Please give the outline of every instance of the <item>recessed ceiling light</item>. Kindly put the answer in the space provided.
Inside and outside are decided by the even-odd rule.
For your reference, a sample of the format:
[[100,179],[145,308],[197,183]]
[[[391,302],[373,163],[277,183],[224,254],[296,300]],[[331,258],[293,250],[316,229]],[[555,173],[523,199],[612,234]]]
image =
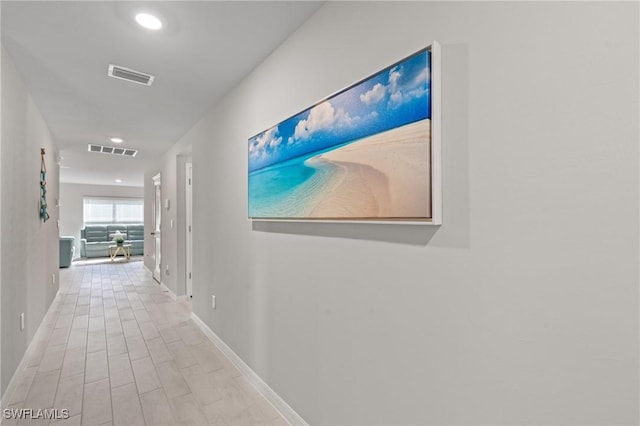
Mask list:
[[112,137],[111,139],[110,137],[111,142],[116,143],[122,143],[124,140],[121,138],[116,137]]
[[138,13],[135,17],[138,24],[145,28],[152,30],[159,30],[162,26],[162,22],[156,17],[150,14],[144,13]]
[[122,183],[122,180],[120,179],[116,179],[115,182],[118,183]]

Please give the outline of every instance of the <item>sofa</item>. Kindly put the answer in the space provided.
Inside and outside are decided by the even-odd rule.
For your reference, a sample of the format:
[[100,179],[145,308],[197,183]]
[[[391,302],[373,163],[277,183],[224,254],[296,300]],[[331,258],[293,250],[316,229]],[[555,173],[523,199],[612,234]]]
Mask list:
[[73,236],[59,236],[59,264],[60,268],[66,268],[70,266],[72,261],[75,250],[74,242],[76,240]]
[[81,256],[86,258],[101,257],[109,256],[109,246],[115,244],[111,235],[119,231],[127,236],[124,244],[131,244],[131,255],[142,255],[144,252],[144,225],[140,224],[130,225],[113,225],[88,225],[81,229]]

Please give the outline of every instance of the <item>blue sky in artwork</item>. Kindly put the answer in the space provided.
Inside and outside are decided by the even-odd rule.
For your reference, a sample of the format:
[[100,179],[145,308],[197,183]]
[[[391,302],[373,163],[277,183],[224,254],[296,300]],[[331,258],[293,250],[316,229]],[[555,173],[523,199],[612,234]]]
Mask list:
[[358,139],[430,117],[430,51],[422,51],[399,63],[380,72],[368,79],[312,107],[249,139],[249,172],[253,171],[336,145]]

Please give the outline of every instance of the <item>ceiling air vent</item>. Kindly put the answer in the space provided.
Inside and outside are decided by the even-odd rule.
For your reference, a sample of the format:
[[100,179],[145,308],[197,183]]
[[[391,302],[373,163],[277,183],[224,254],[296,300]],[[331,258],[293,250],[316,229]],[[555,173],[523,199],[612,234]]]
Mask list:
[[111,154],[121,156],[135,157],[139,151],[132,149],[115,147],[99,145],[89,144],[88,149],[89,152],[95,152]]
[[151,75],[142,72],[116,65],[110,64],[108,70],[108,76],[144,85],[149,86],[153,83],[155,77]]

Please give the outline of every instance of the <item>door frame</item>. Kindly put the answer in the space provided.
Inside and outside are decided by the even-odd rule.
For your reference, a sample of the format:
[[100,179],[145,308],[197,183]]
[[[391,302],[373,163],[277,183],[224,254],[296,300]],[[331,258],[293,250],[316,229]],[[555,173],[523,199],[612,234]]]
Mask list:
[[162,279],[161,256],[161,242],[162,204],[162,196],[161,173],[159,173],[152,178],[154,190],[152,219],[153,229],[151,233],[154,247],[153,255],[154,261],[154,268],[152,272],[153,278],[160,284]]
[[185,293],[187,297],[193,297],[193,281],[192,277],[193,263],[193,252],[192,207],[193,194],[192,185],[193,181],[192,172],[192,163],[190,162],[185,163],[185,244],[185,282],[186,284]]

